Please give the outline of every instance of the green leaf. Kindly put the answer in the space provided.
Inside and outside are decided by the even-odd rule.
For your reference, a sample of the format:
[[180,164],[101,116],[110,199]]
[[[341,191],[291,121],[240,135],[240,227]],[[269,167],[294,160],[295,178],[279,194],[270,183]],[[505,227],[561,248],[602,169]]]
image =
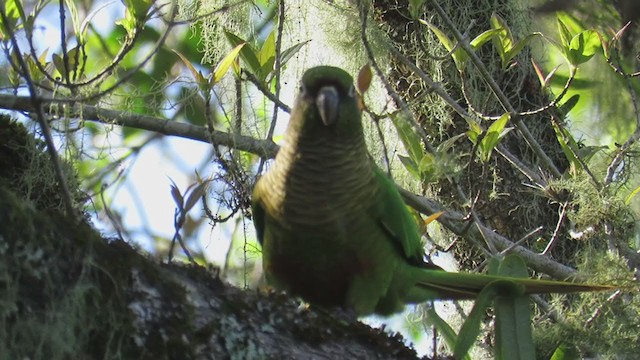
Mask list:
[[504,55],[513,47],[514,39],[512,33],[505,20],[498,15],[494,13],[490,18],[490,22],[493,29],[500,31],[497,37],[494,38],[494,45],[499,53],[500,56],[504,63]]
[[421,179],[420,173],[418,169],[418,165],[410,158],[406,156],[401,155],[397,155],[399,159],[404,166],[409,172],[411,174],[417,179]]
[[[495,313],[496,359],[535,360],[535,349],[532,338],[530,305],[528,296],[524,294],[524,287],[512,282],[506,281],[501,291],[507,290],[507,295],[497,297],[495,303]],[[498,267],[498,276],[518,277],[523,278],[528,277],[527,267],[520,256],[513,254],[506,256]]]
[[483,132],[478,123],[474,122],[470,124],[470,128],[466,133],[470,140],[474,145],[476,145],[478,140]]
[[424,153],[420,139],[408,122],[398,112],[391,116],[391,118],[393,123],[396,128],[398,135],[408,153],[409,157],[415,164],[419,164],[423,157]]
[[35,59],[30,55],[24,57],[28,66],[29,70],[33,80],[37,82],[37,81],[41,81],[45,79],[45,75],[42,72],[38,66],[38,63],[43,67],[47,68],[48,65],[45,60],[47,56],[48,50],[44,50],[39,57]]
[[464,69],[468,56],[460,46],[454,52],[453,49],[456,48],[456,43],[451,40],[447,35],[434,25],[424,20],[420,19],[419,21],[423,24],[428,26],[430,30],[434,33],[448,52],[451,52],[451,55],[458,70],[461,71]]
[[432,173],[436,165],[436,161],[435,157],[431,154],[430,153],[426,153],[419,162],[418,169],[421,174],[424,173]]
[[554,352],[550,359],[551,360],[579,360],[580,358],[578,351],[574,346],[567,345],[562,343]]
[[572,38],[569,47],[570,56],[572,65],[576,66],[584,63],[591,59],[601,48],[601,42],[597,32],[592,30],[587,30],[578,34]]
[[308,41],[301,42],[297,44],[290,47],[282,52],[281,57],[281,65],[283,65],[305,45],[310,42],[310,40],[306,40]]
[[127,12],[131,14],[136,21],[137,24],[141,25],[146,20],[147,14],[150,8],[153,3],[153,0],[124,0],[125,5],[127,9]]
[[419,17],[422,6],[426,0],[409,0],[409,10],[411,15],[413,19],[417,19]]
[[474,50],[479,48],[486,43],[491,40],[503,31],[500,29],[491,29],[485,31],[479,35],[474,38],[470,43],[471,46]]
[[565,101],[564,102],[558,109],[561,113],[566,114],[568,114],[577,104],[579,102],[580,96],[579,94],[575,94]]
[[625,204],[628,205],[630,204],[632,199],[640,192],[640,186],[638,186],[638,187],[634,189],[631,193],[632,194],[629,194],[625,200]]
[[[425,319],[428,324],[436,328],[438,332],[443,338],[445,342],[450,350],[454,350],[458,341],[458,337],[455,332],[437,313],[434,308],[428,308],[426,312],[426,317]],[[465,360],[470,360],[469,354],[464,354],[461,358]]]
[[25,14],[20,0],[6,0],[4,7],[5,15],[6,13],[7,22],[5,25],[0,19],[0,40],[5,38],[9,35],[8,29],[15,33],[19,28],[18,24],[18,20],[25,18]]
[[80,22],[75,0],[65,0],[65,3],[68,9],[71,16],[72,24],[74,31],[79,43],[84,45],[85,41],[83,34],[81,30],[81,22]]
[[258,54],[258,59],[261,65],[266,64],[271,59],[275,58],[276,45],[275,42],[275,31],[272,31],[269,35],[265,40]]
[[78,47],[75,47],[67,51],[67,59],[68,61],[65,67],[64,58],[62,55],[54,54],[52,56],[52,60],[55,67],[62,76],[62,77],[66,77],[68,70],[68,75],[71,76],[79,67],[80,63],[82,60],[78,53]]
[[222,77],[224,76],[235,60],[238,56],[240,52],[245,45],[244,43],[238,45],[227,54],[218,64],[214,70],[212,79],[211,84],[214,85],[221,81]]
[[562,21],[569,30],[571,34],[576,34],[580,32],[587,30],[582,23],[574,16],[567,12],[561,11],[556,13],[556,17]]
[[573,37],[571,33],[569,31],[567,27],[560,16],[558,16],[557,19],[557,24],[561,39],[561,43],[564,48],[568,48],[570,44]]
[[466,135],[468,135],[464,133],[460,133],[460,134],[454,136],[444,141],[437,146],[437,153],[446,153],[454,147],[456,142]]
[[115,24],[123,27],[129,37],[133,37],[136,31],[136,26],[137,22],[130,12],[127,11],[124,18],[119,20],[115,21]]
[[482,322],[486,314],[486,310],[492,303],[498,294],[498,287],[494,286],[492,282],[480,291],[480,292],[475,300],[473,308],[461,327],[454,349],[454,358],[460,358],[464,356],[468,356],[468,351],[476,341],[480,332]]
[[265,40],[258,54],[258,59],[260,63],[260,70],[256,77],[262,80],[266,79],[268,75],[272,72],[274,68],[276,51],[275,36],[275,31],[272,31],[269,35]]
[[495,275],[502,276],[521,278],[528,278],[528,272],[527,267],[525,263],[521,257],[515,254],[510,254],[505,256],[503,260],[499,262],[499,266]]
[[535,347],[533,343],[531,328],[531,317],[529,300],[527,296],[509,297],[500,296],[496,299],[495,310],[495,315],[496,359],[515,360],[535,360]]
[[485,162],[488,161],[494,148],[499,142],[512,128],[505,128],[506,125],[510,118],[510,114],[505,113],[488,128],[486,134],[480,143],[479,147],[481,154],[481,161]]
[[186,57],[179,52],[173,48],[173,52],[179,56],[182,61],[187,67],[196,81],[196,82],[200,89],[204,91],[208,91],[208,83],[205,79],[202,73],[196,69]]
[[240,52],[240,56],[243,61],[248,68],[250,72],[257,76],[259,76],[262,67],[257,54],[256,50],[249,44],[244,40],[227,30],[225,30],[225,35],[230,44],[235,47],[241,44],[247,44],[243,46]]
[[573,149],[577,149],[578,147],[577,143],[571,134],[567,130],[563,128],[558,126],[554,121],[552,124],[559,144],[560,144],[562,150],[570,164],[569,173],[575,175],[581,167],[581,165],[579,161],[574,154]]
[[539,33],[533,33],[528,35],[524,38],[516,42],[514,46],[505,53],[502,65],[502,69],[506,69],[510,61],[517,56],[528,43],[535,37],[542,35]]

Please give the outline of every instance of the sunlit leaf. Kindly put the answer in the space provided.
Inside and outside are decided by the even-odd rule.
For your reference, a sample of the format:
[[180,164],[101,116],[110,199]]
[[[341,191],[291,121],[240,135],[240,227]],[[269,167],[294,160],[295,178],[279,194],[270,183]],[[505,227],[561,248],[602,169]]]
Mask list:
[[267,37],[264,42],[258,54],[258,59],[261,65],[266,64],[271,59],[275,58],[276,47],[275,34],[275,29]]
[[625,200],[625,204],[628,205],[630,204],[632,200],[640,191],[640,186],[638,186],[638,187],[634,189],[631,193],[632,194],[629,194]]
[[557,21],[558,29],[560,34],[561,42],[564,48],[568,48],[572,38],[573,38],[572,34],[571,34],[563,21],[560,16],[557,17]]
[[238,56],[241,50],[245,45],[244,43],[238,45],[227,54],[218,64],[214,70],[212,80],[212,84],[216,84],[221,81],[222,77],[224,76],[235,60]]
[[600,38],[597,32],[592,30],[587,30],[578,34],[572,38],[569,47],[569,51],[571,54],[571,60],[573,65],[579,65],[588,61],[600,50],[601,46]]
[[482,128],[475,122],[468,124],[470,125],[470,129],[466,132],[466,134],[471,142],[475,145],[476,145],[478,140],[480,136],[483,132]]
[[448,52],[451,52],[451,55],[458,70],[461,71],[464,69],[468,56],[460,46],[454,52],[453,49],[456,48],[456,43],[451,40],[444,32],[434,25],[424,20],[420,19],[419,21],[423,24],[428,26],[430,30],[434,33]]
[[240,55],[241,58],[244,62],[250,72],[258,77],[261,70],[261,65],[258,59],[257,53],[253,47],[244,40],[227,30],[225,30],[225,35],[227,39],[232,46],[236,47],[242,44],[247,44],[241,48]]
[[477,49],[489,41],[491,41],[494,37],[502,32],[502,30],[500,29],[491,29],[485,31],[473,39],[470,43],[470,44],[473,49]]
[[25,18],[25,14],[20,0],[6,0],[4,6],[4,10],[7,21],[6,25],[0,18],[0,40],[5,38],[9,35],[8,29],[11,29],[11,32],[15,32],[19,29],[18,20]]
[[490,19],[490,22],[493,29],[500,31],[494,39],[494,44],[499,53],[504,62],[504,56],[508,51],[512,49],[514,41],[512,33],[509,27],[504,19],[495,13],[493,13]]
[[173,48],[173,52],[178,56],[187,67],[187,68],[190,72],[196,81],[196,82],[201,89],[206,90],[207,82],[203,74],[195,68],[187,58],[179,52]]
[[436,159],[434,155],[429,153],[425,153],[422,157],[419,162],[418,169],[421,174],[427,173],[431,173],[435,169],[436,163]]

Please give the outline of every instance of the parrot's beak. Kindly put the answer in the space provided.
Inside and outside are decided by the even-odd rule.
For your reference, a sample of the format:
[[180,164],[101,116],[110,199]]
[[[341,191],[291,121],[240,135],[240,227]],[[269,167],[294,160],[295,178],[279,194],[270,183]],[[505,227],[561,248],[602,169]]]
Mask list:
[[338,116],[339,95],[338,92],[334,86],[323,86],[318,92],[315,101],[320,116],[323,123],[327,126],[332,125],[336,120]]

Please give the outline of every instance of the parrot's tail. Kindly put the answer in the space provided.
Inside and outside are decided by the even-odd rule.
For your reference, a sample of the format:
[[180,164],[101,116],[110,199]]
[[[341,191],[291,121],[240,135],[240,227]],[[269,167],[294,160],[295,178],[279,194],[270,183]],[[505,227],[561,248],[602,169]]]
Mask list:
[[459,300],[475,298],[481,290],[491,283],[499,282],[511,290],[516,289],[518,294],[568,293],[613,290],[614,286],[583,284],[550,280],[544,280],[465,273],[461,273],[421,269],[421,273],[409,295],[410,302],[421,302],[427,299],[436,300]]

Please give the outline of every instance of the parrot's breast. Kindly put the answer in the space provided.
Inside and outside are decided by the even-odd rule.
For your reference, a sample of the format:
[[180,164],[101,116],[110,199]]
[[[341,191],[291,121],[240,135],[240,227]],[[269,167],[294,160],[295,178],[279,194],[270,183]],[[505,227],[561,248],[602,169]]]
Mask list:
[[369,159],[364,140],[346,145],[337,145],[329,143],[318,144],[307,150],[303,147],[283,146],[280,151],[272,168],[261,179],[269,194],[263,201],[267,213],[280,221],[281,225],[286,226],[295,224],[320,227],[335,226],[354,213],[365,212],[371,205],[379,188],[374,175],[374,164]]
[[353,279],[364,277],[377,266],[366,255],[367,241],[385,243],[384,239],[373,238],[380,235],[368,213],[380,189],[374,175],[374,164],[370,161],[363,139],[361,144],[355,143],[338,148],[331,144],[322,144],[323,151],[313,151],[306,149],[282,147],[273,166],[260,180],[261,203],[266,215],[263,240],[263,266],[269,283],[313,303],[325,306],[344,306],[348,291],[353,285]]

